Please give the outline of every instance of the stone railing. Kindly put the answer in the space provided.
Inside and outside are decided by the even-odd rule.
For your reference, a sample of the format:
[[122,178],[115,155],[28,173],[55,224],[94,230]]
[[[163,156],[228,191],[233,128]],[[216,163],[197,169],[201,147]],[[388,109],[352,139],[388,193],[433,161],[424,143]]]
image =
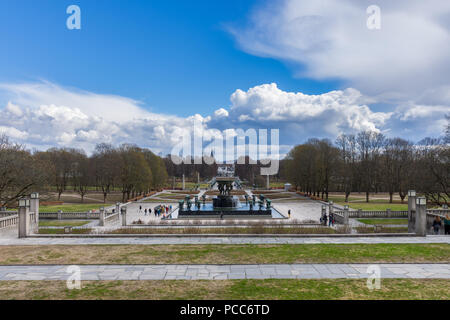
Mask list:
[[18,221],[18,216],[16,213],[15,215],[11,215],[4,217],[0,218],[0,229],[6,228],[17,225],[19,220]]
[[116,220],[119,221],[120,217],[120,213],[118,212],[114,213],[109,213],[111,214],[105,213],[105,223],[111,222],[115,222]]
[[[349,218],[407,218],[408,216],[408,211],[393,211],[389,210],[383,211],[367,211],[360,210],[356,211],[349,211]],[[344,211],[342,210],[338,210],[340,211],[335,211],[334,213],[344,217]]]
[[433,234],[433,229],[432,229],[435,218],[438,217],[440,218],[441,222],[440,234],[444,234],[445,233],[444,228],[444,224],[443,220],[444,220],[446,214],[450,214],[450,210],[440,209],[442,210],[431,209],[427,210],[426,223],[427,234]]
[[13,215],[17,215],[19,213],[16,211],[0,211],[0,218],[8,217]]
[[39,218],[42,219],[52,219],[65,220],[69,219],[73,220],[82,219],[99,219],[99,212],[40,212],[39,214]]
[[333,213],[335,221],[337,224],[345,224],[344,211],[336,211]]

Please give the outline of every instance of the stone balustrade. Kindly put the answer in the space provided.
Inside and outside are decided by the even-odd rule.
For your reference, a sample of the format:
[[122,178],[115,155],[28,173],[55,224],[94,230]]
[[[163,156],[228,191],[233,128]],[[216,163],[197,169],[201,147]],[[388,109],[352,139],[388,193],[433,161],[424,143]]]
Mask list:
[[14,214],[16,215],[11,215],[4,217],[0,218],[0,229],[11,227],[17,225],[19,220],[18,215],[19,214]]

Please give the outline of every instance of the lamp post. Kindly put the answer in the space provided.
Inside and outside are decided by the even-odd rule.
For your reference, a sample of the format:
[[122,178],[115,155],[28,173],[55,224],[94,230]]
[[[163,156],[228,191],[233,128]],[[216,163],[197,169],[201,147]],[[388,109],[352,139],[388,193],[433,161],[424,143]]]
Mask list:
[[35,217],[33,228],[33,232],[37,233],[39,228],[39,193],[37,192],[35,192],[30,194],[30,212],[33,212]]
[[126,217],[127,209],[125,206],[121,208],[122,225],[122,226],[126,226],[127,224]]
[[101,207],[99,211],[99,226],[102,226],[102,228],[105,224],[105,211],[104,207]]
[[416,206],[415,215],[415,231],[417,235],[424,236],[426,235],[426,227],[427,223],[426,214],[426,206],[427,202],[425,197],[417,197],[415,202]]
[[414,190],[409,190],[408,193],[408,232],[411,233],[415,232],[415,221],[416,201],[416,191]]
[[28,198],[22,198],[18,200],[18,216],[19,220],[18,237],[20,238],[24,238],[28,236],[30,229],[30,219],[29,215],[30,201]]
[[344,205],[344,224],[347,225],[349,224],[349,207],[348,205]]

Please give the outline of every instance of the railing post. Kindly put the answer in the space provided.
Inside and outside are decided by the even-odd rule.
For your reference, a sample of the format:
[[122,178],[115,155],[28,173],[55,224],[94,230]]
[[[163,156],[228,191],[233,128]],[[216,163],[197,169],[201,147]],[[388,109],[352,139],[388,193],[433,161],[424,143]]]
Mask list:
[[33,231],[34,233],[38,233],[39,227],[39,193],[35,192],[36,193],[31,193],[30,198],[30,211],[35,213],[35,219],[33,227]]
[[126,214],[127,210],[126,207],[122,207],[121,210],[120,215],[121,213],[122,222],[122,226],[126,226],[127,225]]
[[26,198],[19,199],[18,216],[19,221],[18,236],[20,238],[26,238],[29,234],[30,221],[29,212],[30,200]]
[[62,220],[62,210],[58,210],[57,214],[57,218],[58,220]]
[[416,207],[416,191],[414,190],[409,190],[408,193],[408,232],[411,233],[415,232],[415,220],[414,222]]
[[117,202],[116,205],[115,209],[115,213],[119,213],[120,215],[120,202]]
[[392,218],[392,213],[390,208],[388,208],[386,209],[387,215],[388,218]]
[[349,207],[350,206],[346,205],[344,207],[344,224],[347,225],[349,224]]
[[415,230],[416,234],[422,236],[426,236],[427,226],[426,198],[424,197],[417,197],[416,200],[415,221]]
[[100,208],[99,215],[99,220],[100,218],[99,225],[100,226],[104,226],[105,224],[105,212],[104,208]]
[[329,201],[329,214],[333,214],[334,212],[334,203],[333,201]]

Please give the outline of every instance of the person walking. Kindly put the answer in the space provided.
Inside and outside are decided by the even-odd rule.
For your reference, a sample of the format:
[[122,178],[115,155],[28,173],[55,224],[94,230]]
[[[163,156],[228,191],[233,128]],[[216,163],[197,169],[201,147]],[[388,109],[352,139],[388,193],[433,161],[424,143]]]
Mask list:
[[439,216],[435,216],[435,218],[433,222],[433,227],[434,233],[435,235],[439,235],[441,223],[440,217]]
[[289,208],[288,213],[288,217],[290,220],[291,216],[291,211]]
[[331,213],[329,215],[329,227],[332,227],[334,223],[334,215],[335,214]]
[[143,212],[142,211],[142,206],[140,204],[139,209],[139,213]]
[[144,215],[147,216],[147,208],[145,208],[144,211]]
[[327,226],[327,214],[325,213],[323,218],[324,226]]
[[450,215],[448,212],[445,216],[444,221],[444,227],[445,235],[450,235]]

